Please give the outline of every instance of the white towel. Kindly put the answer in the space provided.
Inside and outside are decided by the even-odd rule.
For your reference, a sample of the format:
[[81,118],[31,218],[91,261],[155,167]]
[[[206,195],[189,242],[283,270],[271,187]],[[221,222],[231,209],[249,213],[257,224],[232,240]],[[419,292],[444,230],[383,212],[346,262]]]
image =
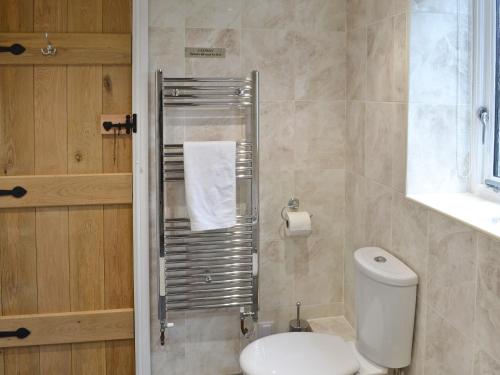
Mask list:
[[219,229],[233,227],[236,223],[236,143],[228,141],[214,141],[210,142],[184,142],[184,173],[187,209],[190,218],[192,231],[199,231]]

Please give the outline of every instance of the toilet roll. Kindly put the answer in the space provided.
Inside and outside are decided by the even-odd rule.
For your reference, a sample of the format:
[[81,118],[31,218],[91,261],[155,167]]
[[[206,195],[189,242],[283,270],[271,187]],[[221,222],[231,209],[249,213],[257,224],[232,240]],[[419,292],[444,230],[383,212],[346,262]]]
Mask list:
[[310,235],[312,230],[311,227],[311,218],[308,212],[303,211],[301,212],[287,212],[288,219],[286,221],[286,226],[285,231],[286,235],[291,237],[306,236]]

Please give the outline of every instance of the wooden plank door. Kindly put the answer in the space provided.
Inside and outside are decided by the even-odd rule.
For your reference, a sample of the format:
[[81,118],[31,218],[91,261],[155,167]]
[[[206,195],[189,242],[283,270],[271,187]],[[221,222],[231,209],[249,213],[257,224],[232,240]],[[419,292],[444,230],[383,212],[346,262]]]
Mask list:
[[[0,375],[23,374],[31,375],[44,374],[134,374],[133,307],[131,136],[101,135],[100,115],[129,113],[131,109],[131,0],[0,0],[0,45],[23,44],[27,50],[22,55],[0,53],[0,191],[22,186],[28,191],[22,198],[0,195],[0,331],[14,330],[22,326],[32,331],[26,339],[0,338]],[[41,56],[40,48],[46,46],[43,36],[44,32],[58,50],[55,56]]]

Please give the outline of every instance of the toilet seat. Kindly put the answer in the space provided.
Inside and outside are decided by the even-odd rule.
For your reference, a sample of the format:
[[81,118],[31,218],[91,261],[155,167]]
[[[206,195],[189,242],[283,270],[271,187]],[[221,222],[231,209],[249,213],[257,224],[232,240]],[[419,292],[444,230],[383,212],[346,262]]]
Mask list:
[[314,333],[299,333],[286,333],[271,335],[255,341],[246,347],[240,355],[240,365],[245,375],[356,375],[378,375],[387,374],[386,370],[378,367],[364,359],[355,349],[354,344],[345,342],[341,337],[335,335]]

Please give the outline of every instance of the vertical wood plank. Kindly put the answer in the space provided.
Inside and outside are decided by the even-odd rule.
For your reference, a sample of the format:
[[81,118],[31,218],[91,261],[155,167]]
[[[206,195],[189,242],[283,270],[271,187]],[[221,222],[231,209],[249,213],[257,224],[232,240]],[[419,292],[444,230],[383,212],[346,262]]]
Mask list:
[[102,31],[102,0],[68,0],[68,31],[73,32],[98,32]]
[[45,32],[65,32],[67,29],[67,24],[68,0],[34,0],[34,31]]
[[29,32],[33,30],[33,0],[2,0],[0,3],[0,30],[4,32],[13,32],[20,31]]
[[[102,80],[102,67],[68,67],[68,173],[89,173],[102,171],[102,142],[99,127],[99,118],[102,106],[102,96],[100,84]],[[71,311],[100,309],[104,308],[104,273],[103,250],[103,210],[101,205],[92,207],[69,207],[69,237],[71,280]],[[72,352],[72,370],[74,375],[85,374],[105,374],[105,348],[104,343],[90,343],[88,344],[74,344]]]
[[[83,173],[102,172],[102,139],[99,128],[99,118],[102,111],[102,66],[68,67],[68,173]],[[103,309],[104,305],[103,221],[103,206],[90,207],[69,209],[69,236],[71,277],[71,310]],[[102,0],[68,0],[68,32],[102,32]],[[106,373],[105,343],[72,344],[72,375],[88,374],[97,375]]]
[[[1,303],[3,315],[33,313],[37,311],[35,213],[31,208],[21,210],[1,210],[0,215],[0,254],[1,260],[0,273]],[[0,69],[0,175],[34,174],[34,165],[33,88],[33,67],[27,66],[23,67],[5,66]],[[11,32],[23,31],[28,32],[33,31],[33,0],[0,0],[0,30]],[[3,374],[34,375],[39,374],[39,349],[35,348],[18,348],[5,350],[0,358],[0,366],[3,362]]]
[[[67,174],[67,108],[66,104],[67,86],[67,72],[65,66],[34,66],[35,97],[35,174]],[[68,240],[68,207],[57,208],[37,208],[36,216],[38,307],[38,311],[43,313],[70,311],[69,257]],[[67,30],[67,0],[34,0],[34,31],[47,32],[63,32]],[[71,374],[71,345],[40,346],[40,375],[62,375]]]
[[[132,211],[130,205],[104,206],[104,241],[105,263],[105,300],[106,308],[133,307],[133,260],[132,237]],[[103,113],[128,113],[131,109],[131,75],[130,66],[103,67]],[[104,136],[103,141],[103,172],[131,172],[131,136]],[[106,343],[106,352],[107,374],[134,374],[134,344],[132,340]]]
[[[62,174],[67,173],[67,121],[66,98],[66,67],[45,67],[37,66],[35,70],[35,174]],[[38,273],[37,281],[38,289],[38,312],[61,312],[70,310],[69,283],[68,221],[68,208],[37,208],[36,213],[37,267]],[[63,375],[71,373],[71,345],[55,345],[40,347],[40,375]]]
[[[109,206],[104,208],[104,241],[105,263],[105,302],[106,308],[120,308],[133,306],[133,259],[132,236],[132,210],[130,204],[120,206]],[[131,109],[131,66],[103,66],[103,113],[129,113]],[[103,172],[130,172],[132,165],[132,144],[130,136],[116,137],[106,135],[103,139]],[[134,360],[134,344],[133,340],[106,342],[106,353],[107,375],[134,374],[135,367]],[[103,0],[103,32],[131,32],[131,0]]]
[[[33,314],[37,312],[36,260],[35,237],[35,217],[33,209],[14,209],[12,210],[2,210],[0,217],[0,249],[1,259],[2,311],[3,315]],[[6,349],[4,353],[4,367],[6,375],[14,374],[18,375],[31,375],[39,373],[39,352],[38,347],[18,348]]]

